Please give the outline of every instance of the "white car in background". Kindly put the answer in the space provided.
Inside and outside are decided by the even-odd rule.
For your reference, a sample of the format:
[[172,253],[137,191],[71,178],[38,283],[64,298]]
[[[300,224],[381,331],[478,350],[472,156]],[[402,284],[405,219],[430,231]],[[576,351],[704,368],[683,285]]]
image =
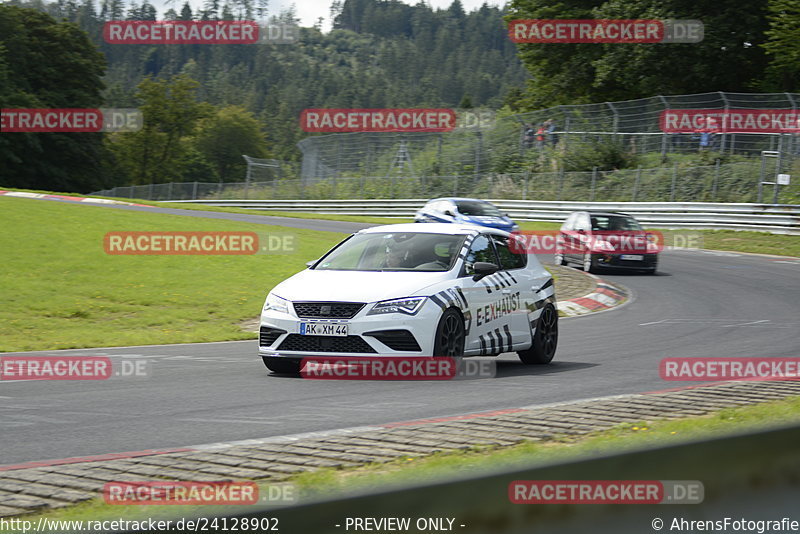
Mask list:
[[501,230],[458,224],[433,223],[377,226],[353,234],[301,272],[278,284],[267,296],[260,320],[259,354],[268,368],[276,373],[298,373],[303,358],[383,356],[404,357],[435,356],[477,356],[516,352],[524,363],[548,364],[555,354],[558,336],[558,321],[552,277],[533,255],[515,251],[512,235]]

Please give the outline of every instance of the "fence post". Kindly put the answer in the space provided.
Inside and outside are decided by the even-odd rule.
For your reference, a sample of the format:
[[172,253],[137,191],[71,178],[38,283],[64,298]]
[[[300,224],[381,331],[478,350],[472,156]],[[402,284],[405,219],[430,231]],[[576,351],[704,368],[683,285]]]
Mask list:
[[590,202],[593,202],[595,198],[596,186],[598,167],[594,165],[592,172],[591,186],[590,193]]
[[712,189],[712,202],[717,200],[716,199],[720,170],[720,159],[718,158],[715,163],[715,172],[713,180]]
[[221,200],[222,198],[223,188],[223,184],[222,180],[220,180],[219,185],[218,199]]
[[193,200],[197,200],[198,184],[198,183],[196,180],[193,185],[193,191],[192,198]]
[[675,201],[676,193],[677,170],[677,164],[676,162],[673,166],[672,178],[671,183],[671,190],[670,201],[673,202]]
[[638,166],[637,168],[633,190],[632,201],[635,202],[637,198],[637,195],[641,177],[641,166]]
[[763,197],[763,184],[765,176],[766,168],[766,158],[762,151],[761,158],[761,163],[760,174],[758,182],[757,197],[757,203],[762,203]]
[[562,198],[563,187],[564,185],[565,173],[564,166],[562,165],[559,171],[559,185],[558,189],[557,200],[561,200]]
[[778,200],[779,188],[777,174],[781,173],[782,165],[782,159],[783,154],[782,149],[783,147],[784,135],[779,133],[778,150],[777,160],[776,162],[775,179],[773,200],[772,204],[777,204]]
[[251,179],[252,174],[251,173],[252,165],[251,167],[251,162],[249,156],[243,155],[247,165],[246,176],[246,181],[244,194],[244,198],[247,199],[249,198],[249,190]]
[[170,200],[172,200],[173,188],[173,182],[170,182],[168,185],[167,199]]
[[148,200],[153,200],[154,188],[154,184],[152,183],[150,183],[148,189]]
[[524,175],[524,184],[522,200],[527,200],[529,175],[530,171],[526,168]]

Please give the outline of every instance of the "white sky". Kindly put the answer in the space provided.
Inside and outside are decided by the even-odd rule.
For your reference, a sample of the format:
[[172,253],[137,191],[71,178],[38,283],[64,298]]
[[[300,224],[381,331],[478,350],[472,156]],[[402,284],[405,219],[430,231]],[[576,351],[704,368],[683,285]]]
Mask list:
[[[297,16],[301,19],[301,25],[307,27],[313,26],[316,21],[320,16],[325,18],[324,31],[330,30],[329,14],[332,0],[269,0],[269,6],[270,14],[277,14],[295,3]],[[478,8],[484,3],[494,6],[500,6],[506,2],[498,0],[461,0],[464,9],[468,12]],[[453,0],[425,0],[428,5],[435,9],[447,8]],[[161,18],[165,10],[165,0],[149,0],[156,7]],[[188,0],[194,10],[202,7],[204,0]],[[185,0],[173,0],[171,4],[175,10],[179,11]],[[412,5],[416,4],[417,0],[404,0],[405,3]],[[219,3],[224,5],[224,0]]]

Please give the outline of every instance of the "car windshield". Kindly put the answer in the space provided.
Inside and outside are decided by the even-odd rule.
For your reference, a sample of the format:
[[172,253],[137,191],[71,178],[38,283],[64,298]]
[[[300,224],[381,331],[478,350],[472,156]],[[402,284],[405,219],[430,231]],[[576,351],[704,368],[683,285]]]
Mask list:
[[599,215],[591,217],[592,229],[594,231],[619,231],[642,230],[642,228],[634,218],[621,216],[603,216]]
[[498,210],[495,206],[487,202],[475,201],[457,201],[456,204],[458,210],[462,215],[473,216],[485,216],[500,217],[504,214]]
[[381,271],[449,271],[453,266],[466,236],[430,233],[399,232],[395,233],[374,233],[356,234],[324,257],[313,269],[318,270]]

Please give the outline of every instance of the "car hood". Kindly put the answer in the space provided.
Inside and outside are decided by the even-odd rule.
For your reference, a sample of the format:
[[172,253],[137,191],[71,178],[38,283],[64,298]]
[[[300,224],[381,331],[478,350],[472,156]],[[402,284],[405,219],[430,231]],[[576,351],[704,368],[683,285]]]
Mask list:
[[291,301],[336,301],[371,302],[417,295],[425,295],[425,289],[434,284],[452,278],[452,272],[385,272],[313,270],[307,269],[278,284],[272,292],[278,296]]

